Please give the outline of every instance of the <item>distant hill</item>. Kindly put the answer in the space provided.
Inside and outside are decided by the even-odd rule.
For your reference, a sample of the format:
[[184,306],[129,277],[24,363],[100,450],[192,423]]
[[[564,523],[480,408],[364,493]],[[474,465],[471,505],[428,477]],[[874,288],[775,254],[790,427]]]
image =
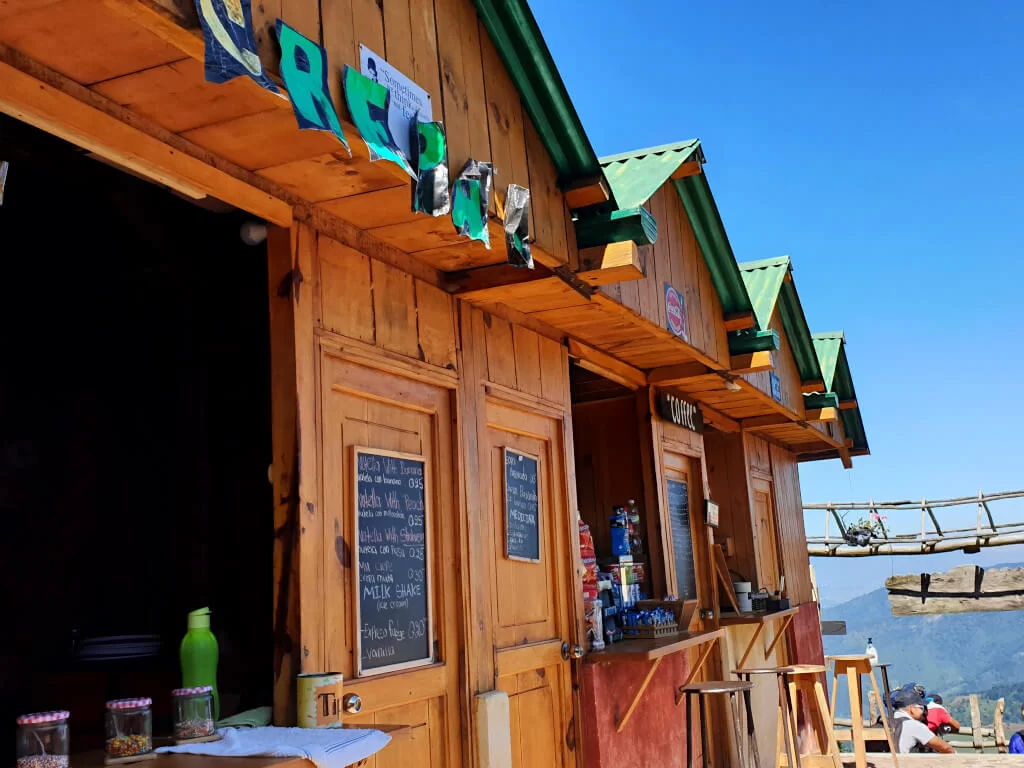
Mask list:
[[[881,661],[891,663],[889,678],[893,687],[909,682],[918,682],[942,694],[947,701],[958,695],[991,691],[997,695],[999,686],[1020,687],[1019,681],[1024,681],[1024,611],[908,617],[891,616],[886,590],[881,588],[841,604],[823,609],[823,619],[846,621],[848,634],[844,636],[825,636],[824,644],[826,654],[863,653],[869,637],[873,638]],[[1019,712],[1021,702],[1007,697],[1007,709]],[[991,567],[1024,567],[1024,562]]]

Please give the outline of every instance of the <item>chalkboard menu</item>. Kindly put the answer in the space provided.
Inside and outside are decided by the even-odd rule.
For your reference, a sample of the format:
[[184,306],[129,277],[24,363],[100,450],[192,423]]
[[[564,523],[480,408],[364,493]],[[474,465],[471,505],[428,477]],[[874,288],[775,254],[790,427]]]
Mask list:
[[689,508],[688,485],[685,481],[667,480],[668,504],[672,535],[672,545],[674,553],[678,597],[683,600],[691,600],[697,598],[695,570]]
[[505,447],[504,451],[505,477],[504,482],[506,558],[531,562],[540,562],[538,458]]
[[423,457],[360,448],[354,450],[356,507],[358,595],[357,606],[358,670],[361,675],[431,663],[433,659],[430,608],[429,552],[427,530],[429,509],[426,482],[426,463]]

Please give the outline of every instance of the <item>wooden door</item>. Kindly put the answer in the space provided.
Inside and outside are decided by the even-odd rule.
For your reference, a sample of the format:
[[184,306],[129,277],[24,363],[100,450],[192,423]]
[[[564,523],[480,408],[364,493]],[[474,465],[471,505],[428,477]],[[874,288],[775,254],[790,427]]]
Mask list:
[[[514,768],[575,765],[570,664],[562,658],[562,643],[574,644],[574,604],[569,592],[576,587],[571,575],[575,559],[570,548],[570,533],[576,522],[567,505],[565,450],[562,419],[523,410],[508,403],[489,399],[486,406],[489,477],[481,480],[488,483],[493,552],[495,661],[499,689],[509,694]],[[515,559],[507,555],[506,528],[506,457],[522,455],[537,461],[537,559]]]
[[758,576],[758,587],[774,592],[779,586],[779,569],[776,539],[775,519],[773,505],[772,483],[756,476],[751,483],[755,549],[756,553]]
[[[392,744],[368,762],[368,768],[448,767],[461,765],[461,732],[459,690],[458,605],[461,584],[456,571],[459,523],[453,486],[452,391],[449,387],[374,368],[372,363],[343,358],[340,353],[326,352],[321,359],[322,407],[322,476],[325,529],[323,642],[327,670],[344,672],[344,694],[357,694],[363,703],[360,715],[345,715],[346,724],[411,725],[411,731],[397,734]],[[422,460],[425,484],[426,580],[428,585],[429,659],[375,668],[367,629],[356,624],[361,584],[356,568],[361,544],[357,531],[357,506],[355,465],[357,448]],[[396,572],[396,583],[405,578]]]
[[[694,466],[695,462],[689,456],[666,450],[664,454],[664,488],[668,517],[666,549],[672,564],[669,588],[683,600],[696,601],[699,608],[709,608],[704,566],[707,553],[702,541],[705,529],[702,516],[703,496],[699,474]],[[695,610],[689,628],[694,631],[706,629],[700,614],[700,610]],[[684,512],[682,505],[684,498],[686,507]]]

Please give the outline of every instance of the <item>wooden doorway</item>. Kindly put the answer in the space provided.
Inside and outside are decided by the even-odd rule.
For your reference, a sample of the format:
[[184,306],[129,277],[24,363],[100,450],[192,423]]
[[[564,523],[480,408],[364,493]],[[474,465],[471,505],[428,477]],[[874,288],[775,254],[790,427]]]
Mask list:
[[758,576],[758,587],[774,592],[779,588],[780,575],[776,533],[772,483],[764,478],[751,477],[751,491],[754,539]]
[[[453,409],[454,380],[447,384],[425,370],[422,376],[377,368],[369,357],[347,358],[342,352],[325,351],[321,358],[322,444],[322,480],[325,529],[323,616],[324,659],[329,671],[344,672],[344,694],[357,694],[363,703],[360,715],[345,715],[345,723],[384,726],[391,724],[411,725],[413,730],[396,735],[392,744],[369,761],[371,768],[450,767],[462,765],[462,731],[460,710],[458,617],[461,583],[457,573],[459,522],[454,490]],[[424,468],[426,582],[429,586],[426,615],[431,643],[426,644],[426,658],[392,665],[380,662],[377,637],[365,618],[357,625],[357,607],[370,584],[356,568],[357,548],[363,545],[356,528],[366,505],[355,494],[357,449],[385,456],[399,456]],[[406,579],[407,561],[396,560],[393,598],[406,595],[397,593]],[[396,523],[398,541],[406,540],[415,523]],[[412,632],[408,620],[395,631]]]
[[[490,476],[480,482],[489,484],[493,561],[494,628],[497,687],[510,697],[510,719],[513,767],[575,766],[575,732],[570,664],[563,657],[563,643],[572,648],[575,629],[572,570],[574,561],[568,534],[575,515],[568,510],[563,422],[561,416],[522,409],[509,401],[489,398],[486,403],[488,465]],[[536,460],[537,515],[536,526],[536,558],[509,557],[506,464],[507,456]]]

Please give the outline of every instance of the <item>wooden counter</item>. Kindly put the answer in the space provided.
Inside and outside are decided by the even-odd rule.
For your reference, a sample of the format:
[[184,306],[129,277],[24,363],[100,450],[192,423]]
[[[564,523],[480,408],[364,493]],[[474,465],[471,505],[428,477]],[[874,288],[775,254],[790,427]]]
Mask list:
[[788,609],[773,612],[769,611],[734,613],[722,613],[719,617],[719,624],[722,626],[730,626],[744,624],[749,624],[766,623],[774,620],[796,615],[800,609],[799,605]]
[[630,639],[611,644],[602,650],[589,653],[585,660],[590,663],[650,662],[650,666],[645,677],[617,726],[617,732],[621,733],[634,712],[661,662],[666,656],[700,646],[705,646],[682,686],[688,685],[701,670],[715,645],[725,634],[723,628],[699,632],[685,632],[660,638],[646,639]]
[[587,654],[586,661],[590,663],[607,663],[641,661],[650,661],[700,645],[720,639],[725,634],[723,629],[701,632],[685,632],[660,638],[646,639],[628,639],[608,645],[605,649]]
[[726,626],[754,625],[756,628],[741,657],[736,669],[743,669],[766,625],[779,620],[783,622],[777,630],[771,643],[764,651],[764,659],[767,660],[778,643],[784,636],[793,619],[800,610],[800,605],[783,610],[774,611],[719,614],[719,625]]

